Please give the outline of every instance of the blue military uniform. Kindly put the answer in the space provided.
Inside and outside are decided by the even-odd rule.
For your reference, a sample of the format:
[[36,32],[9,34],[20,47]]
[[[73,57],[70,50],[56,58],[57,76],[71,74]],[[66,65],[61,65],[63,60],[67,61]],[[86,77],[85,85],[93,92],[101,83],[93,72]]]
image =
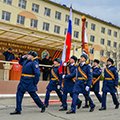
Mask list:
[[15,59],[15,58],[14,54],[7,51],[2,54],[5,56],[5,60],[7,61],[11,61]]
[[51,77],[49,78],[51,78],[49,83],[47,87],[46,95],[44,103],[47,108],[49,104],[50,93],[53,91],[55,91],[57,94],[61,102],[62,102],[62,93],[60,88],[57,88],[61,86],[62,80],[62,74],[59,74],[59,70],[60,64],[57,65],[52,67],[54,68],[51,69]]
[[[67,94],[70,93],[70,96],[73,97],[73,88],[75,83],[76,77],[67,78],[67,76],[65,76],[64,81],[63,94],[63,100],[62,98],[63,103],[62,106],[63,104],[63,109],[67,110]],[[67,67],[67,75],[73,74],[72,73],[72,72],[76,72],[76,68],[77,68],[75,64],[69,64]],[[78,99],[77,101],[77,105],[81,104],[83,102]]]
[[91,91],[93,91],[101,104],[102,100],[102,98],[100,94],[99,95],[100,84],[100,80],[99,82],[101,75],[102,71],[100,67],[92,67],[93,71],[93,75],[92,86]]
[[22,58],[21,58],[19,63],[23,66],[22,70],[22,74],[19,85],[18,86],[16,96],[16,103],[17,101],[16,107],[16,111],[19,112],[22,110],[21,106],[23,97],[26,91],[27,92],[28,92],[38,106],[39,108],[43,108],[44,106],[41,100],[40,100],[38,95],[36,94],[38,81],[39,81],[40,73],[39,67],[38,60],[36,59],[32,61],[33,60],[29,60]]
[[118,101],[115,93],[117,92],[116,86],[117,88],[118,84],[118,73],[116,67],[112,65],[113,66],[107,66],[105,70],[104,71],[104,78],[102,92],[103,90],[102,99],[102,108],[105,109],[106,109],[106,96],[108,92],[109,92],[112,96],[113,101],[117,108],[119,106],[119,102]]
[[[67,80],[68,79],[72,77],[75,77],[77,73],[77,79],[74,86],[73,91],[73,96],[71,110],[70,114],[71,113],[75,113],[76,111],[76,105],[79,93],[81,93],[86,97],[90,104],[91,109],[92,108],[96,107],[95,106],[89,95],[89,91],[87,91],[85,90],[86,86],[89,86],[90,87],[92,83],[92,67],[91,69],[90,65],[86,64],[79,64],[78,68],[77,66],[77,71],[75,71],[71,74],[66,76]],[[80,72],[81,70],[82,72],[82,73]],[[85,76],[82,75],[85,74]],[[69,113],[70,112],[66,113],[69,114]]]

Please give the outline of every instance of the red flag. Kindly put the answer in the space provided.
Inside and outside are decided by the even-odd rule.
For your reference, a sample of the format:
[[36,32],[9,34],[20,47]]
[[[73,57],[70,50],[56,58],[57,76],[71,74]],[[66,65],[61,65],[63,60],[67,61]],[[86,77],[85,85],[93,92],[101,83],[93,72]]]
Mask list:
[[88,41],[86,31],[86,25],[85,27],[86,21],[86,19],[83,15],[82,20],[82,52],[85,52],[88,56],[89,54]]

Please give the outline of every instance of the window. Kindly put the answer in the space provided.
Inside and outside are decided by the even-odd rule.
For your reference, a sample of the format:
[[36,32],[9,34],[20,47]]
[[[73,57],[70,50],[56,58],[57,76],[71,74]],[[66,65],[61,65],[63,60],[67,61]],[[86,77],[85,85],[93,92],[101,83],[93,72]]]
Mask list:
[[105,28],[103,27],[101,27],[101,33],[105,33]]
[[105,39],[101,38],[100,44],[101,43],[103,46],[105,43]]
[[8,21],[10,21],[11,13],[6,11],[2,11],[2,19]]
[[43,30],[48,31],[49,31],[49,28],[50,24],[45,22],[43,24]]
[[108,47],[109,46],[111,46],[111,41],[109,39],[107,42]]
[[108,35],[111,35],[111,31],[112,30],[108,29]]
[[110,52],[108,50],[106,53],[107,57],[110,57]]
[[113,47],[116,48],[117,48],[117,42],[114,42]]
[[75,17],[75,21],[74,24],[79,26],[80,22],[80,19],[76,18]]
[[60,26],[55,25],[54,28],[54,32],[59,34],[60,32]]
[[51,12],[51,9],[45,7],[45,10],[44,15],[46,16],[50,16]]
[[67,34],[67,30],[69,29],[65,28],[64,33],[65,36]]
[[74,36],[75,38],[79,38],[79,32],[78,31],[74,31]]
[[39,5],[33,3],[32,6],[32,11],[36,12],[37,14],[39,11]]
[[115,53],[113,53],[113,58],[116,58],[117,56],[117,54]]
[[114,31],[114,37],[117,37],[117,33],[118,32]]
[[69,22],[69,20],[70,16],[68,15],[66,15],[65,20],[65,22]]
[[4,0],[3,2],[10,5],[12,4],[12,0]]
[[94,54],[94,48],[90,48],[90,53],[93,54]]
[[104,50],[101,50],[100,52],[100,56],[104,56]]
[[20,24],[24,25],[25,19],[25,17],[23,16],[18,15],[17,19],[17,23]]
[[55,16],[56,19],[61,20],[61,12],[56,11]]
[[86,28],[88,28],[88,22],[86,22]]
[[19,2],[18,6],[24,9],[26,9],[26,0],[19,0]]
[[38,20],[32,19],[31,20],[31,27],[36,28],[37,28],[38,22]]
[[90,41],[93,42],[95,42],[95,36],[91,35],[90,37]]
[[92,23],[91,25],[91,29],[95,31],[95,29],[96,25]]

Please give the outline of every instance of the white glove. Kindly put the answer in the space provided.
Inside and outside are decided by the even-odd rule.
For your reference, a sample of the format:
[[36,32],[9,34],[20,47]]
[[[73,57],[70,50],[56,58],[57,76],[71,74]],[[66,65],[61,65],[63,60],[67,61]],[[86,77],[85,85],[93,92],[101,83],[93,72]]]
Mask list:
[[67,66],[67,63],[64,63],[63,66]]
[[57,85],[57,86],[58,91],[61,87],[60,85]]
[[85,89],[87,92],[89,91],[90,87],[88,86],[86,86]]
[[27,55],[23,55],[22,58],[27,58]]
[[65,75],[62,75],[63,80],[65,77]]

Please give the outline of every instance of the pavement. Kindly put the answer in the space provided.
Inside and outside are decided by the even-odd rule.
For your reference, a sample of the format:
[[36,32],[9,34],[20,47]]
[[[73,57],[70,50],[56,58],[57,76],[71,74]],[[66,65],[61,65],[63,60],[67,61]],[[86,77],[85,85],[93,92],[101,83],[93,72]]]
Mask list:
[[[59,109],[61,104],[58,99],[57,97],[51,97],[50,104],[51,105],[47,108],[45,113],[40,113],[40,112],[39,108],[38,108],[30,97],[25,97],[23,100],[23,110],[21,115],[17,115],[13,116],[9,115],[9,113],[14,111],[15,107],[15,98],[0,98],[0,120],[34,120],[120,120],[120,108],[116,110],[115,108],[114,110],[114,106],[110,95],[108,95],[107,100],[107,110],[105,111],[101,111],[97,110],[99,109],[101,105],[100,104],[94,95],[93,94],[92,98],[94,101],[96,105],[95,111],[91,113],[90,114],[89,109],[82,109],[77,110],[76,114],[67,115],[66,112],[60,112]],[[84,100],[83,96],[80,96],[80,97],[83,102],[83,106],[84,104]],[[70,108],[70,104],[71,100],[70,97],[68,101],[69,105],[69,110]],[[40,97],[42,98],[43,101],[44,99],[44,97]]]

